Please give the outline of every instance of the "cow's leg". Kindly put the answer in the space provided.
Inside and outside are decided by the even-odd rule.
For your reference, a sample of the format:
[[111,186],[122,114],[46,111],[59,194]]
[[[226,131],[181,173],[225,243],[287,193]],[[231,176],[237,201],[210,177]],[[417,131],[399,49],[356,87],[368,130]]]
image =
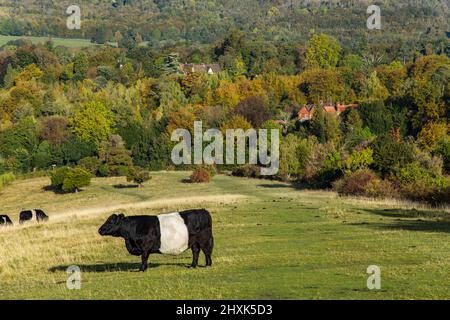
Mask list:
[[214,242],[211,234],[208,239],[203,242],[201,248],[205,256],[206,262],[206,267],[211,267],[212,265],[212,254]]
[[149,254],[151,253],[147,252],[145,252],[141,255],[141,259],[142,263],[140,268],[139,271],[144,272],[147,270],[148,266],[148,262]]
[[191,266],[192,268],[196,268],[198,264],[199,255],[200,251],[200,247],[198,243],[194,243],[191,248],[192,250],[193,258]]

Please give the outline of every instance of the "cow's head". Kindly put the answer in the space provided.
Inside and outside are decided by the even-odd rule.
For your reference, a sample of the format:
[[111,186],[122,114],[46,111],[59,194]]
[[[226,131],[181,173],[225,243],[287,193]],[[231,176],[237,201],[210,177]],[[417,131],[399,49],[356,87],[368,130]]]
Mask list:
[[123,214],[112,214],[106,221],[99,229],[98,231],[100,235],[105,236],[120,236],[120,234],[119,233],[122,221],[125,218]]

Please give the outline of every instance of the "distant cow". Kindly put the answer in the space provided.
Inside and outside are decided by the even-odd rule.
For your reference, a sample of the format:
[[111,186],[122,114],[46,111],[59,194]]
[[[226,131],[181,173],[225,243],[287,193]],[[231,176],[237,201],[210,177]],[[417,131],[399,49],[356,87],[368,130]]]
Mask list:
[[22,224],[26,222],[27,221],[32,220],[33,216],[33,212],[31,210],[28,210],[20,212],[19,217],[19,224]]
[[0,215],[0,226],[9,226],[13,224],[10,218],[6,215]]
[[202,250],[206,258],[206,266],[212,266],[212,261],[211,256],[213,248],[212,219],[208,211],[204,209],[198,209],[153,216],[136,216],[126,217],[122,214],[115,214],[111,215],[98,231],[100,235],[105,236],[121,237],[125,239],[126,248],[131,255],[141,256],[142,262],[140,271],[145,271],[148,266],[147,262],[150,254],[155,253],[178,255],[191,247],[193,255],[191,267],[195,268],[198,264],[200,250]]
[[40,209],[35,209],[31,210],[28,210],[20,212],[19,217],[19,223],[22,224],[27,221],[29,221],[33,219],[33,216],[35,216],[37,222],[44,222],[48,220],[48,216]]
[[37,222],[43,222],[48,221],[49,217],[45,214],[45,212],[39,209],[34,209],[35,214]]

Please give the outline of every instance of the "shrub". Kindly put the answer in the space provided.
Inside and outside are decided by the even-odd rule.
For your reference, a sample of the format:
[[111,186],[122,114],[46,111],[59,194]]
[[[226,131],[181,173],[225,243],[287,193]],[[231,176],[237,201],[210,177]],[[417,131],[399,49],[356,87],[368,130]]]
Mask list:
[[217,175],[217,169],[215,165],[206,165],[202,166],[202,168],[209,172],[211,178]]
[[131,167],[128,171],[127,179],[128,183],[132,181],[136,183],[141,187],[143,183],[150,180],[151,178],[150,173],[138,167]]
[[391,182],[387,180],[382,180],[377,178],[369,181],[366,187],[365,195],[369,197],[376,198],[393,198],[398,197],[398,192],[391,183]]
[[413,163],[399,170],[398,178],[401,190],[401,194],[406,198],[413,200],[424,201],[434,204],[449,202],[449,198],[445,198],[445,195],[448,195],[448,188],[450,188],[450,178],[435,173],[417,163]]
[[89,186],[91,181],[91,174],[87,171],[81,167],[77,167],[77,168],[70,169],[67,173],[66,177],[64,179],[62,190],[65,192],[78,192],[81,187]]
[[98,169],[98,173],[97,173],[99,177],[108,177],[110,174],[110,170],[108,165],[106,164],[100,164]]
[[70,169],[66,167],[61,167],[63,168],[58,168],[52,171],[51,174],[51,185],[53,188],[62,190],[62,185],[63,187],[64,180],[67,174]]
[[416,182],[420,182],[431,187],[444,187],[448,186],[448,179],[441,175],[437,174],[415,162],[400,169],[398,176],[401,184],[404,185]]
[[232,171],[232,175],[238,177],[243,177],[256,178],[260,177],[260,169],[258,166],[254,165],[242,165],[244,166],[239,166]]
[[65,168],[59,168],[55,170],[51,173],[51,186],[56,190],[60,190],[66,192],[78,192],[80,188],[86,186],[90,185],[91,175],[88,171],[81,167],[71,168],[63,167]]
[[99,170],[99,168],[101,164],[100,160],[96,157],[86,157],[82,159],[81,159],[79,163],[79,165],[89,172],[93,175],[96,175]]
[[209,171],[202,167],[198,167],[200,168],[195,169],[188,180],[192,183],[202,183],[209,182],[211,178]]
[[336,192],[340,195],[350,195],[363,196],[367,194],[368,185],[374,180],[379,179],[373,171],[369,170],[360,170],[355,172],[348,175],[334,183],[333,186]]

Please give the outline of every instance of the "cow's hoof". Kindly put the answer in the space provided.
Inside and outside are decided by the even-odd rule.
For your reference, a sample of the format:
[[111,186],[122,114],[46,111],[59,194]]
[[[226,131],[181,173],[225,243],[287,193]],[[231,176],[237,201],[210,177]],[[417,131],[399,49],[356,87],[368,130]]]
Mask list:
[[197,268],[197,265],[189,265],[188,268],[193,269]]

